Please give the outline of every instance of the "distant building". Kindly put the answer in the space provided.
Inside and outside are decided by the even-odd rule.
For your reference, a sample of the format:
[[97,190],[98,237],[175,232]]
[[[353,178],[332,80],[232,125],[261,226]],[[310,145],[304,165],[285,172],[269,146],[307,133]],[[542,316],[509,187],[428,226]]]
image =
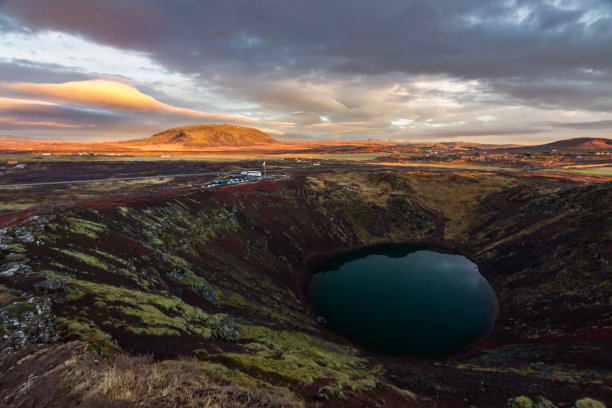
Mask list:
[[244,176],[251,177],[261,177],[262,175],[261,171],[242,171],[240,174]]
[[13,166],[18,164],[18,162],[16,161],[8,161],[7,164],[9,165],[13,165]]
[[14,168],[19,169],[24,169],[26,166],[26,164],[22,163],[15,165]]

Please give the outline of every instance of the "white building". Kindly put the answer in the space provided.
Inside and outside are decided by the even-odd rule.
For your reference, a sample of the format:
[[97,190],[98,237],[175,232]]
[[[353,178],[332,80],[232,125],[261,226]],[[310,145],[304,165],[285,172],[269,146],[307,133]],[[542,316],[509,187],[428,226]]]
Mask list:
[[242,171],[240,174],[244,176],[251,177],[261,177],[262,175],[261,171]]

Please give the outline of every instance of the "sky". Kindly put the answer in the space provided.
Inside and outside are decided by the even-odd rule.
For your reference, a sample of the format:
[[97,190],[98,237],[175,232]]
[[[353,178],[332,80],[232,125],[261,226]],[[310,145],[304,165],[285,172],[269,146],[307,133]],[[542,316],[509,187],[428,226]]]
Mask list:
[[86,141],[143,138],[172,127],[199,124],[227,123],[260,128],[279,140],[375,140],[405,142],[438,141],[535,144],[576,137],[612,137],[612,0],[454,0],[442,1],[420,0],[220,0],[0,0],[0,136]]

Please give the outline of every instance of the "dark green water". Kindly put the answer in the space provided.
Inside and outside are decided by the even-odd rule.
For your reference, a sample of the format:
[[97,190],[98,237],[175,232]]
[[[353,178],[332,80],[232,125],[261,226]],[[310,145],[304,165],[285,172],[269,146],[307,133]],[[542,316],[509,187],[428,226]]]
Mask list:
[[435,249],[418,246],[387,246],[368,249],[343,255],[333,260],[312,277],[308,290],[316,313],[327,320],[332,330],[377,349],[388,352],[420,356],[441,356],[456,353],[466,346],[486,336],[492,328],[498,313],[498,303],[494,292],[475,264],[463,256],[439,252]]

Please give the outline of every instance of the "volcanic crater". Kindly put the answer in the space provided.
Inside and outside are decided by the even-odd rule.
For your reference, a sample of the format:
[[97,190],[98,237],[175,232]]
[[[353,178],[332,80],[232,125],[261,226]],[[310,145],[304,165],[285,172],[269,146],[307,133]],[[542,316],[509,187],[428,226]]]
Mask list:
[[[559,177],[532,177],[486,173],[456,172],[339,171],[311,173],[280,181],[264,181],[205,190],[200,188],[172,193],[43,208],[28,214],[15,214],[0,218],[0,287],[3,329],[0,369],[0,399],[11,406],[53,399],[55,406],[75,406],[113,398],[98,387],[99,365],[83,365],[90,354],[103,361],[144,354],[152,357],[148,364],[163,367],[189,357],[198,374],[229,379],[241,389],[260,389],[265,406],[319,406],[328,402],[334,407],[403,406],[427,407],[506,406],[527,397],[564,407],[585,396],[612,403],[611,339],[612,255],[612,186],[610,182],[585,184]],[[453,356],[436,360],[394,355],[368,350],[330,331],[312,311],[305,289],[313,270],[331,256],[354,249],[388,243],[425,243],[453,249],[475,261],[499,297],[500,313],[491,336]],[[148,401],[164,407],[164,398]],[[86,385],[72,388],[76,380]],[[263,395],[283,396],[275,400]]]

